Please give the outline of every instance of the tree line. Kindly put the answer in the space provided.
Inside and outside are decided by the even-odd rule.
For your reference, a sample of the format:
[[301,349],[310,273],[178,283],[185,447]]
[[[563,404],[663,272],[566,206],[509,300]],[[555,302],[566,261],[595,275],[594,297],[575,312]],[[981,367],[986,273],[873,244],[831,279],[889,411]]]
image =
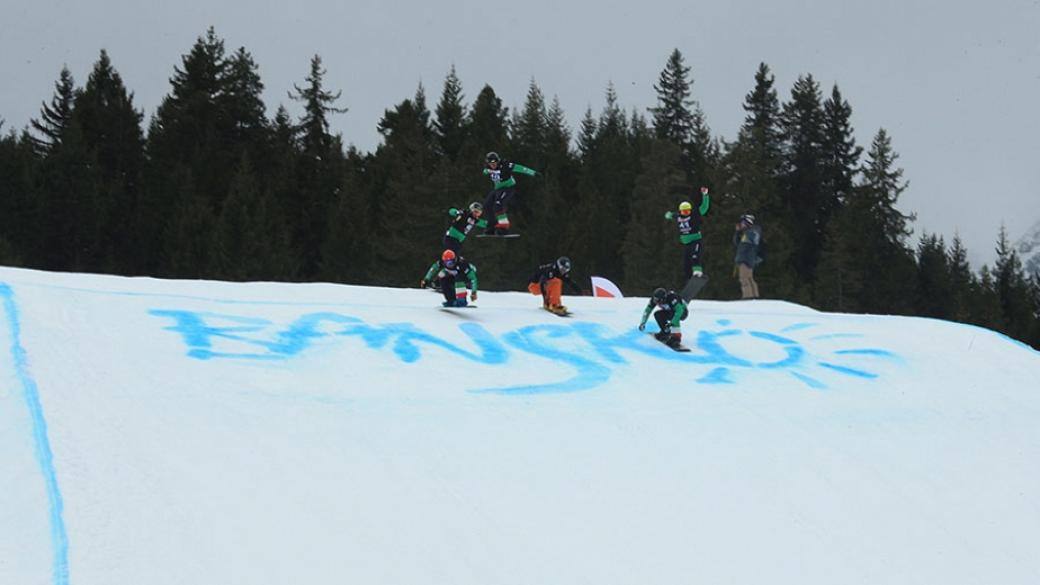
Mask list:
[[565,254],[573,258],[576,274],[609,277],[629,295],[646,295],[656,286],[679,287],[680,247],[664,212],[686,199],[698,206],[700,185],[711,188],[711,209],[704,223],[706,273],[712,277],[701,298],[733,299],[739,290],[733,272],[733,226],[741,213],[754,213],[762,227],[769,254],[755,272],[764,295],[834,311],[913,315],[955,320],[995,329],[1040,349],[1040,276],[1026,274],[1003,229],[996,237],[997,263],[973,270],[961,241],[926,233],[915,247],[908,243],[914,218],[898,211],[897,202],[907,185],[889,132],[879,129],[866,149],[855,142],[851,106],[835,84],[827,95],[810,73],[800,76],[782,100],[768,65],[759,64],[743,103],[745,120],[732,140],[714,135],[694,95],[694,79],[681,51],[673,50],[656,80],[657,103],[645,111],[623,108],[609,83],[598,115],[590,106],[572,131],[557,98],[548,99],[533,79],[520,109],[512,112],[488,84],[469,102],[453,67],[431,111],[424,87],[386,110],[377,126],[382,141],[373,152],[361,152],[330,131],[330,117],[347,112],[342,93],[326,87],[321,56],[312,57],[308,74],[286,94],[303,106],[297,120],[282,105],[269,117],[258,65],[244,47],[230,53],[211,27],[185,54],[170,79],[171,87],[145,128],[143,116],[104,49],[81,88],[64,67],[39,115],[21,132],[9,129],[0,142],[0,264],[51,270],[216,280],[324,281],[385,286],[414,286],[439,252],[449,207],[482,201],[491,184],[481,173],[484,154],[491,150],[539,171],[539,178],[521,177],[513,220],[523,234],[520,239],[467,242],[464,254],[479,267],[482,288],[521,291],[535,266]]

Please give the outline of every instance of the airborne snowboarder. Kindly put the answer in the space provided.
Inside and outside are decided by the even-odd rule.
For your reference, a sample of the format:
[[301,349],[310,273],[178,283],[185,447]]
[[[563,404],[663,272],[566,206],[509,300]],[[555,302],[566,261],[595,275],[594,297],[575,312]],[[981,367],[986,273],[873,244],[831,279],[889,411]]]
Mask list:
[[680,283],[685,284],[681,295],[687,301],[693,298],[707,280],[705,276],[701,259],[703,248],[701,228],[702,217],[707,214],[710,206],[710,199],[708,187],[700,187],[701,201],[695,213],[693,206],[689,201],[680,202],[678,215],[672,211],[665,212],[665,219],[676,223],[679,234],[679,240],[683,247],[682,269]]
[[488,194],[484,204],[484,209],[494,215],[494,224],[488,226],[486,234],[500,236],[508,234],[511,226],[508,216],[508,209],[516,194],[516,180],[513,173],[525,174],[533,177],[537,175],[536,171],[518,163],[502,160],[496,152],[488,152],[485,158],[486,165],[482,172],[489,177],[493,183],[493,188]]

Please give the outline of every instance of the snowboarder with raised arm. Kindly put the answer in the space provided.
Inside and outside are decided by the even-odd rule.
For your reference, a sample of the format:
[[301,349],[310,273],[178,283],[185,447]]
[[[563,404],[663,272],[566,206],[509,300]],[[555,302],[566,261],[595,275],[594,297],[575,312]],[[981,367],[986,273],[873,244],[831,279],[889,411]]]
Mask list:
[[496,152],[488,152],[485,159],[486,165],[482,172],[489,177],[493,184],[493,188],[488,194],[484,204],[485,211],[493,214],[494,224],[488,226],[486,233],[490,235],[508,235],[511,225],[508,216],[508,209],[516,194],[516,181],[514,173],[536,176],[536,171],[518,163],[502,160]]
[[688,200],[680,203],[678,213],[670,211],[665,213],[666,220],[672,221],[676,224],[679,234],[679,240],[683,247],[681,281],[684,286],[681,296],[688,301],[693,298],[706,282],[707,278],[704,274],[702,260],[703,245],[701,229],[703,216],[707,215],[710,205],[710,199],[708,187],[700,187],[701,201],[695,212],[693,206]]
[[571,269],[571,260],[564,256],[553,262],[540,265],[529,280],[528,289],[531,294],[542,296],[544,309],[564,317],[570,313],[562,303],[562,285],[565,281],[579,296],[584,293],[583,289],[569,278],[569,273]]
[[487,220],[482,218],[483,208],[481,202],[472,202],[466,210],[461,210],[453,207],[448,210],[448,214],[453,220],[443,238],[444,247],[457,253],[461,252],[461,247],[466,238],[473,229],[484,230],[488,225]]
[[471,289],[470,300],[476,302],[478,287],[476,267],[465,260],[462,256],[458,255],[452,250],[446,249],[442,254],[440,259],[434,262],[420,281],[420,288],[425,288],[430,280],[435,277],[439,278],[440,288],[445,300],[442,304],[445,307],[467,307],[466,290],[467,285],[461,279],[466,278]]
[[688,314],[688,304],[681,296],[673,291],[669,291],[662,288],[656,288],[653,293],[644,311],[639,326],[639,331],[645,331],[646,323],[651,312],[657,309],[654,313],[654,319],[658,323],[660,331],[654,334],[655,339],[678,351],[682,351],[682,335],[680,330],[681,322]]

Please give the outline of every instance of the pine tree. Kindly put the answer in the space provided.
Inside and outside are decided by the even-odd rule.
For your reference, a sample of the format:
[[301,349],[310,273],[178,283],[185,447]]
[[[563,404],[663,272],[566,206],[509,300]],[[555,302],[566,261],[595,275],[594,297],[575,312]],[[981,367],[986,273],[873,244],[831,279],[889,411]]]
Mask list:
[[55,92],[50,104],[43,103],[39,120],[34,119],[30,121],[31,127],[42,135],[42,137],[32,137],[32,143],[40,154],[52,152],[60,143],[70,123],[75,100],[78,93],[75,87],[73,78],[67,66],[63,66],[59,79],[55,84]]
[[944,242],[940,236],[924,234],[919,242],[917,255],[918,263],[918,271],[915,290],[916,295],[915,314],[940,319],[948,319],[953,316],[955,304],[952,288],[951,268],[948,262],[948,257]]
[[260,184],[248,154],[243,152],[229,194],[217,218],[212,269],[213,278],[238,281],[268,279],[280,272],[280,257],[287,238],[276,215],[275,204],[269,188]]
[[474,103],[468,119],[468,139],[464,154],[465,160],[474,160],[483,162],[485,153],[489,151],[497,151],[501,156],[510,156],[503,151],[508,141],[508,129],[509,110],[502,105],[502,101],[490,86],[485,85],[478,95]]
[[948,263],[950,267],[950,284],[952,300],[951,314],[950,318],[956,321],[966,323],[970,322],[971,310],[969,300],[972,283],[974,276],[967,259],[967,251],[964,247],[959,235],[955,234],[948,255]]
[[[180,258],[171,249],[177,245],[167,238],[178,239],[190,229],[178,225],[183,234],[174,234],[170,217],[213,219],[228,193],[236,158],[229,142],[228,125],[230,120],[223,97],[227,67],[224,44],[211,26],[203,37],[199,37],[171,78],[171,92],[164,98],[150,124],[146,147],[148,155],[140,204],[136,207],[134,264],[138,272],[149,274],[181,274],[195,270],[187,266],[174,267],[165,263]],[[208,207],[204,212],[184,213],[201,201]],[[190,178],[190,185],[177,183]]]
[[465,121],[467,114],[463,99],[462,87],[461,82],[457,76],[455,67],[453,64],[445,80],[441,97],[435,109],[435,115],[434,128],[440,153],[452,161],[456,160],[460,153],[466,137]]
[[[34,183],[34,167],[38,164],[34,143],[26,130],[21,141],[13,132],[6,135],[0,134],[0,264],[11,266],[32,266],[40,256],[38,245],[39,231],[37,227],[41,224],[38,191]],[[3,127],[4,120],[0,119],[0,133]]]
[[596,136],[598,132],[597,122],[592,113],[591,107],[588,107],[583,117],[580,127],[577,143],[581,160],[586,160],[590,158],[594,151],[596,143]]
[[784,141],[784,152],[782,168],[782,182],[788,217],[791,224],[795,247],[792,256],[793,264],[799,279],[803,283],[812,283],[815,278],[815,268],[822,245],[826,224],[820,214],[824,199],[822,170],[823,112],[819,87],[811,75],[799,77],[791,91],[791,100],[783,105],[781,117],[781,128]]
[[67,129],[62,141],[38,169],[38,181],[41,208],[39,230],[40,246],[38,250],[40,267],[47,270],[66,271],[91,271],[99,263],[101,232],[104,219],[99,201],[100,181],[97,159],[86,144],[79,123],[74,120]]
[[97,160],[100,179],[97,206],[97,213],[100,220],[97,264],[89,267],[90,270],[128,274],[136,273],[134,243],[128,236],[127,230],[135,216],[141,190],[144,165],[144,138],[141,124],[144,115],[133,106],[133,94],[128,92],[119,74],[114,68],[106,51],[102,50],[82,92],[77,97],[73,115],[83,131],[83,137],[87,148]]
[[311,59],[310,70],[304,88],[294,85],[295,94],[290,93],[290,97],[304,104],[304,113],[297,127],[300,156],[296,165],[297,179],[297,201],[290,208],[292,242],[299,257],[299,277],[306,280],[314,279],[321,272],[323,241],[327,234],[329,210],[342,183],[345,159],[340,138],[330,133],[329,115],[346,112],[347,108],[337,108],[334,104],[341,96],[341,92],[332,93],[324,88],[324,70],[320,56],[316,55]]
[[522,161],[527,165],[537,168],[544,168],[547,134],[547,112],[544,97],[533,77],[530,82],[525,104],[519,115],[512,132],[515,149],[514,155],[517,160]]
[[841,94],[837,85],[833,85],[831,96],[823,103],[824,111],[823,155],[821,167],[822,189],[819,208],[817,210],[817,221],[826,225],[846,201],[852,191],[860,164],[859,159],[862,153],[862,148],[856,145],[853,129],[851,125],[851,107]]
[[375,165],[385,181],[378,193],[382,210],[376,214],[376,237],[379,241],[372,254],[381,269],[372,277],[378,284],[406,285],[416,282],[439,248],[448,205],[442,204],[449,195],[439,191],[426,178],[435,172],[432,131],[424,119],[422,107],[413,99],[406,99],[384,114],[377,127],[384,140],[377,153]]
[[681,147],[685,147],[693,141],[695,103],[691,96],[692,81],[689,77],[691,68],[687,66],[680,51],[676,47],[670,55],[654,87],[657,94],[657,105],[649,110],[653,116],[653,123],[658,139],[668,140]]
[[344,182],[337,194],[330,209],[328,231],[322,252],[322,277],[326,281],[363,284],[369,281],[373,255],[373,243],[370,237],[371,214],[368,201],[365,196],[364,187],[360,179],[365,162],[356,150],[352,149],[348,154],[348,169],[344,176]]
[[983,265],[979,278],[973,279],[970,294],[969,301],[972,308],[971,323],[979,326],[997,331],[1004,331],[1004,326],[1000,298],[997,292],[992,273],[988,266]]
[[865,229],[860,244],[863,257],[862,267],[865,275],[870,278],[870,286],[864,287],[861,304],[863,311],[907,314],[912,312],[912,299],[905,289],[905,283],[913,281],[916,269],[912,254],[905,242],[912,232],[909,226],[915,216],[902,214],[896,207],[900,194],[908,187],[902,178],[903,170],[895,166],[898,156],[894,151],[886,131],[881,128],[873,139],[866,164],[862,170],[862,182],[852,196],[853,204],[859,212],[854,220]]
[[1024,341],[1029,340],[1033,316],[1033,310],[1030,301],[1029,289],[1019,257],[1009,241],[1005,227],[1001,225],[996,249],[997,257],[993,272],[994,289],[998,297],[1003,326],[1000,330],[1013,338]]
[[220,96],[222,107],[227,113],[228,121],[227,133],[233,156],[240,160],[243,153],[263,162],[268,139],[269,126],[266,117],[266,107],[263,100],[264,85],[259,74],[259,67],[245,47],[241,47],[227,59],[223,82],[224,88]]
[[324,76],[327,72],[322,66],[322,58],[318,55],[314,55],[311,60],[309,74],[306,78],[306,84],[303,89],[294,84],[295,94],[290,91],[289,98],[304,103],[304,114],[298,126],[300,142],[304,156],[308,158],[320,158],[328,155],[332,147],[332,137],[328,119],[331,114],[348,112],[347,108],[339,108],[332,104],[341,98],[342,91],[333,93],[324,89]]

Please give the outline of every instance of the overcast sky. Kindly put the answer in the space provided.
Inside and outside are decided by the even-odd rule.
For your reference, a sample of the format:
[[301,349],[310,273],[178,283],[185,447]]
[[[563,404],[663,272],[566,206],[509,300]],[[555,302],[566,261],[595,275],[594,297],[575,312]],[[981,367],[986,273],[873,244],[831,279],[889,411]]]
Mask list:
[[439,97],[445,75],[454,64],[470,104],[484,84],[490,84],[510,109],[521,107],[532,77],[549,99],[557,95],[574,130],[588,106],[599,114],[608,82],[614,82],[622,107],[644,111],[656,101],[653,86],[672,49],[679,48],[692,68],[693,91],[714,134],[731,140],[743,119],[742,103],[760,61],[772,68],[781,100],[786,101],[797,76],[811,73],[821,84],[825,98],[836,83],[852,107],[858,143],[866,149],[879,127],[888,130],[909,184],[899,207],[918,216],[914,232],[960,233],[976,269],[995,258],[992,250],[1002,221],[1014,241],[1040,218],[1040,0],[948,1],[755,0],[600,2],[569,3],[535,0],[513,3],[483,3],[455,0],[394,3],[389,0],[297,0],[293,2],[222,0],[163,2],[120,0],[0,0],[0,114],[6,130],[24,127],[50,97],[62,66],[66,63],[80,87],[104,47],[148,119],[169,89],[169,77],[198,37],[212,24],[230,52],[243,45],[259,64],[270,116],[280,103],[299,113],[285,94],[308,75],[310,57],[320,54],[327,69],[326,88],[344,92],[339,103],[350,111],[332,118],[333,130],[364,151],[373,149],[380,139],[375,127],[385,109],[414,94],[419,82],[424,84],[431,109]]

